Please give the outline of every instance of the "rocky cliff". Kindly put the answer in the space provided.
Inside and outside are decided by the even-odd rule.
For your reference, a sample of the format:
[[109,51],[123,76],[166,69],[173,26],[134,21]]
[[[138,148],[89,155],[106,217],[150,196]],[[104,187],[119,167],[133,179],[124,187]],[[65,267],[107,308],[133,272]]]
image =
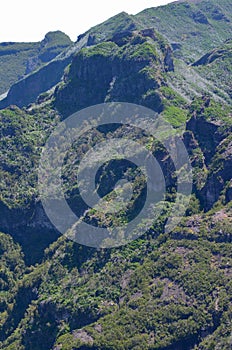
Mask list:
[[153,30],[148,31],[128,32],[127,31],[115,36],[105,43],[94,45],[89,48],[83,50],[75,56],[67,72],[64,77],[64,82],[55,90],[55,105],[63,116],[67,116],[80,109],[98,103],[113,101],[122,101],[138,103],[148,106],[158,112],[161,112],[163,108],[161,98],[158,92],[158,88],[166,84],[163,75],[165,72],[174,70],[174,66],[171,48],[164,41],[161,37],[157,36]]
[[[122,13],[80,35],[77,41],[56,57],[56,35],[48,34],[40,47],[40,60],[44,60],[43,67],[37,68],[37,57],[28,62],[27,70],[35,69],[11,88],[0,113],[0,231],[5,232],[0,234],[0,348],[4,350],[72,350],[76,349],[155,350],[227,350],[231,348],[232,290],[232,261],[231,254],[232,232],[232,185],[231,181],[232,159],[231,85],[231,41],[225,41],[231,33],[231,5],[229,1],[204,0],[200,1],[178,1],[163,7],[148,9],[134,17]],[[79,163],[96,144],[114,138],[128,138],[142,145],[153,154],[161,169],[165,183],[165,193],[157,205],[163,207],[159,216],[139,238],[121,247],[109,249],[95,249],[74,242],[59,234],[43,211],[37,185],[39,160],[46,141],[58,124],[73,112],[98,103],[118,100],[147,106],[172,125],[173,150],[179,137],[185,144],[193,170],[193,187],[188,206],[180,202],[176,211],[185,213],[171,233],[164,230],[177,196],[178,174],[167,148],[147,131],[120,124],[93,128],[72,145],[65,156],[61,173],[64,195],[72,211],[89,223],[103,227],[115,224],[125,224],[139,212],[146,198],[147,183],[137,167],[124,159],[112,159],[103,163],[95,176],[95,189],[108,206],[118,195],[114,185],[120,180],[129,179],[133,192],[127,207],[115,214],[103,216],[87,206],[80,194],[77,170]],[[68,141],[64,136],[61,143],[64,147]],[[164,140],[168,136],[164,129]],[[20,108],[9,104],[19,104]]]

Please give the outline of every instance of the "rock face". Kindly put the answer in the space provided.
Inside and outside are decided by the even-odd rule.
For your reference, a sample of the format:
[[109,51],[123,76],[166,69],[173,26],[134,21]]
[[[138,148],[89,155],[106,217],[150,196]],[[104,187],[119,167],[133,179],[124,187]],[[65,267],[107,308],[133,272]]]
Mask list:
[[[0,219],[0,231],[11,234],[14,240],[20,244],[25,252],[25,260],[28,265],[32,264],[36,261],[40,261],[43,255],[43,250],[53,241],[59,237],[59,233],[55,229],[47,217],[40,203],[31,204],[29,208],[19,209],[11,209],[9,208],[1,202],[0,205],[1,218]],[[30,247],[34,247],[31,251]]]
[[[190,57],[190,63],[209,51],[207,45],[215,45],[230,34],[230,27],[224,16],[230,18],[229,0],[221,0],[217,12],[214,5],[219,0],[187,0],[144,11],[145,15],[132,16],[122,13],[80,36],[76,44],[56,57],[55,40],[48,35],[40,46],[40,55],[32,54],[27,62],[28,76],[13,86],[5,103],[16,103],[23,106],[33,101],[37,101],[22,109],[12,106],[0,111],[0,341],[1,350],[124,349],[195,349],[202,350],[231,348],[232,208],[232,142],[231,103],[221,103],[222,95],[217,94],[208,75],[223,83],[223,87],[231,85],[231,71],[226,69],[226,60],[208,56],[206,63],[210,74],[203,75],[208,95],[199,90],[193,91],[187,86],[194,72],[194,86],[202,85],[201,66],[187,66],[186,62]],[[160,126],[159,135],[152,135],[143,129],[145,118],[137,128],[125,120],[125,124],[104,124],[85,132],[85,120],[82,135],[70,146],[69,132],[52,141],[51,162],[40,162],[45,143],[62,119],[81,108],[107,101],[132,102],[150,107],[173,126],[171,133],[158,122],[150,120],[151,126]],[[72,241],[72,233],[76,233],[83,243],[92,226],[107,228],[110,235],[106,243],[111,243],[115,234],[114,226],[119,227],[120,238],[127,238],[126,225],[138,216],[148,198],[156,203],[148,203],[144,216],[137,226],[142,235],[125,246],[108,249],[97,249]],[[70,223],[59,201],[58,183],[69,208],[77,215],[77,224],[83,220],[88,228],[79,233],[72,229],[61,236],[49,220],[41,204],[41,198],[53,199],[49,208],[54,210],[60,222]],[[193,190],[188,206],[179,184],[187,185],[189,175],[174,166],[176,162],[181,164],[184,153],[180,138],[185,144],[193,170]],[[118,157],[112,149],[109,140],[126,139],[138,144],[128,152],[133,157]],[[103,208],[85,202],[81,195],[90,191],[88,178],[89,174],[94,176],[94,192],[102,198]],[[84,179],[77,176],[80,169],[80,162],[89,156]],[[94,148],[105,141],[108,146],[105,159]],[[166,39],[154,30],[155,26],[160,27],[173,44],[171,49]],[[57,157],[63,161],[62,169],[54,169]],[[164,229],[171,219],[175,227],[171,232]],[[38,168],[45,168],[49,171],[42,171],[38,188]],[[92,233],[92,244],[102,240]],[[42,59],[46,64],[35,72]],[[139,159],[142,154],[142,166],[136,165]],[[100,159],[100,166],[96,172],[96,161]],[[172,48],[176,56],[174,68]],[[140,145],[149,152],[140,152]],[[55,176],[49,180],[48,172]],[[10,51],[10,44],[4,48]],[[48,185],[52,191],[45,191]],[[60,181],[55,180],[59,173]]]
[[165,54],[164,61],[165,69],[167,72],[174,71],[174,63],[172,53],[172,51],[170,47],[171,46],[167,46],[165,50]]
[[208,20],[204,13],[200,12],[202,11],[198,11],[193,13],[193,18],[195,22],[203,24],[209,24]]
[[[199,170],[205,168],[205,173],[203,186],[198,186],[197,192],[204,210],[207,211],[212,208],[222,194],[226,198],[223,200],[228,201],[230,197],[230,187],[226,185],[231,180],[232,168],[232,154],[231,125],[230,121],[223,121],[224,105],[221,110],[216,111],[216,105],[209,97],[205,96],[192,103],[193,108],[190,107],[192,116],[186,124],[187,133],[191,132],[194,138],[199,146],[203,156],[202,164],[197,166]],[[193,148],[189,141],[190,139],[190,134],[186,143],[191,158]],[[199,173],[198,177],[203,176]],[[230,110],[228,107],[228,114]]]
[[228,202],[232,201],[232,182],[230,182],[230,186],[226,191],[226,203],[230,203]]
[[220,124],[220,123],[205,120],[203,117],[200,117],[195,115],[187,122],[186,129],[192,131],[202,150],[205,158],[206,165],[210,165],[209,164],[212,158],[216,151],[216,149],[220,142],[223,138],[223,135],[219,132]]
[[[15,105],[22,107],[36,101],[38,95],[50,89],[60,82],[64,73],[65,67],[72,62],[72,66],[69,75],[67,79],[71,80],[70,85],[71,91],[67,90],[70,96],[65,96],[65,99],[73,105],[72,112],[76,108],[82,108],[94,102],[89,102],[93,97],[95,102],[104,102],[105,99],[109,100],[118,100],[132,102],[138,101],[138,96],[145,95],[148,90],[155,90],[160,84],[161,77],[152,77],[158,70],[167,72],[174,70],[172,50],[168,44],[164,44],[163,40],[160,35],[157,35],[153,29],[147,29],[135,32],[128,30],[119,33],[116,31],[108,41],[110,43],[114,42],[117,45],[111,53],[108,48],[107,57],[99,51],[95,58],[80,56],[73,58],[83,47],[95,46],[94,43],[100,40],[96,35],[90,33],[79,37],[77,42],[73,47],[38,70],[30,74],[12,86],[8,93],[7,97],[0,101],[0,108],[5,108],[10,105]],[[162,110],[160,97],[154,93],[145,97],[141,103],[158,111]],[[91,79],[92,92],[88,91],[78,93],[78,100],[73,94],[78,88],[81,92],[85,80],[89,80],[88,87]],[[33,70],[38,63],[39,55],[31,58],[28,62],[28,71]],[[42,55],[44,60],[52,58],[54,54],[52,50],[47,49]],[[154,72],[148,73],[142,71],[146,66],[154,64]],[[131,53],[127,51],[127,44],[133,45],[134,49],[134,57],[131,57]],[[64,98],[58,93],[56,106],[60,106],[59,100]],[[147,42],[148,38],[154,40],[154,47]],[[156,53],[155,46],[160,46],[161,54]],[[42,46],[47,47],[48,38],[45,37],[44,42]],[[121,78],[127,70],[129,79]],[[121,46],[122,49],[118,56],[113,51],[117,51]],[[74,86],[73,83],[78,78],[81,83]],[[69,113],[68,106],[63,106],[67,110],[66,115]],[[137,56],[136,49],[141,49]],[[136,63],[131,66],[131,59]],[[77,76],[73,80],[73,75]],[[100,68],[105,67],[104,71]],[[76,68],[79,64],[80,68]]]
[[[202,198],[204,198],[204,206],[206,211],[210,209],[218,200],[221,194],[227,183],[231,181],[232,171],[232,142],[231,135],[221,142],[217,148],[216,153],[214,157],[210,168],[208,177],[205,185],[201,192]],[[231,200],[231,186],[226,191],[225,195],[225,199],[227,202]]]
[[[64,84],[57,88],[55,94],[55,105],[61,113],[65,117],[81,109],[95,104],[112,101],[122,101],[141,104],[149,107],[157,112],[161,112],[163,108],[161,98],[156,91],[161,85],[165,83],[161,73],[163,72],[174,69],[171,49],[168,45],[162,48],[163,52],[158,53],[157,46],[162,45],[157,42],[150,43],[151,36],[155,38],[154,30],[145,32],[125,32],[120,35],[116,35],[109,41],[84,50],[77,55],[72,62],[69,71],[64,78]],[[149,34],[149,40],[146,38]]]

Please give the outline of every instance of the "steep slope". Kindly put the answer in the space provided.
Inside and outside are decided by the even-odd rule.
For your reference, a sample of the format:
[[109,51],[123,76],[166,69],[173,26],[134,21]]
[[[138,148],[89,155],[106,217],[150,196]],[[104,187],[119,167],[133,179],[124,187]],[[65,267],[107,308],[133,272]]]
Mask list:
[[229,95],[230,99],[232,98],[232,87],[231,83],[232,67],[232,39],[226,41],[223,45],[206,54],[193,64],[199,74],[213,83],[214,85],[223,90]]
[[64,70],[71,61],[74,53],[79,51],[83,47],[88,44],[88,35],[81,40],[81,41],[74,45],[70,46],[60,54],[48,63],[43,66],[12,85],[8,93],[0,102],[0,109],[6,108],[8,106],[12,105],[16,105],[19,107],[27,106],[29,104],[36,101],[36,98],[41,94],[54,87],[61,80],[64,73]]
[[[225,0],[218,4],[214,1],[195,1],[179,2],[161,8],[146,10],[136,17],[121,13],[79,37],[76,43],[50,62],[15,85],[8,97],[25,107],[12,106],[0,111],[0,231],[5,232],[0,234],[0,348],[4,350],[133,350],[227,350],[231,348],[232,304],[232,257],[231,253],[232,235],[232,182],[231,178],[232,160],[232,105],[223,102],[230,93],[231,41],[222,42],[230,34],[231,4]],[[88,209],[79,192],[77,178],[78,163],[96,143],[115,138],[126,137],[139,143],[152,152],[160,166],[165,180],[165,196],[162,200],[163,209],[160,216],[140,238],[120,248],[106,249],[94,249],[76,243],[59,234],[46,215],[42,207],[37,186],[39,161],[45,142],[58,123],[71,113],[93,104],[118,100],[150,106],[174,126],[173,135],[179,134],[186,147],[193,170],[193,190],[189,206],[184,208],[185,215],[172,233],[165,233],[164,228],[176,198],[177,180],[175,166],[166,148],[147,132],[121,125],[93,128],[74,143],[67,153],[62,170],[63,189],[68,203],[77,216],[85,216],[95,224],[99,218],[95,212]],[[101,197],[114,196],[114,184],[128,176],[134,184],[129,213],[122,213],[122,219],[129,220],[143,203],[145,186],[141,174],[122,160],[112,159],[101,167],[95,179],[95,187]],[[145,17],[151,27],[154,12],[160,15],[160,26],[168,40],[152,28],[144,29]],[[111,222],[120,221],[121,217],[113,214],[110,218]],[[224,89],[221,97],[213,86]],[[188,37],[180,43],[181,37],[186,31]],[[190,33],[193,27],[198,31],[197,36]],[[169,41],[174,42],[176,37],[173,53]],[[194,81],[190,81],[190,76],[197,74]],[[183,93],[189,86],[194,90]],[[183,23],[179,27],[174,18]],[[212,43],[212,36],[218,33]],[[65,146],[67,139],[61,140]],[[198,53],[192,53],[194,47]]]
[[72,42],[69,37],[60,31],[50,32],[46,34],[44,39],[40,42],[32,43],[16,43],[12,42],[6,43],[0,43],[0,95],[4,93],[9,89],[11,85],[24,76],[30,73],[44,64],[50,61],[63,51],[66,48],[72,44]]
[[171,235],[162,235],[158,228],[146,236],[120,249],[94,251],[62,238],[47,249],[43,263],[26,274],[12,297],[12,309],[6,312],[8,320],[14,319],[15,309],[22,315],[25,308],[25,295],[28,295],[26,311],[21,319],[10,330],[0,331],[2,349],[25,349],[29,350],[58,349],[66,350],[77,349],[187,349],[216,349],[220,343],[220,349],[228,350],[231,343],[230,335],[231,331],[230,322],[232,309],[231,298],[232,287],[231,280],[232,267],[231,252],[231,205],[208,215],[198,215],[187,217]]
[[[111,18],[102,24],[91,29],[90,31],[79,36],[77,41],[73,46],[63,50],[62,54],[57,57],[57,59],[53,59],[51,63],[46,64],[45,66],[22,79],[11,87],[7,96],[3,96],[3,98],[0,102],[0,110],[12,104],[22,107],[27,105],[30,103],[35,102],[38,95],[54,87],[61,80],[65,67],[71,62],[74,55],[83,47],[92,45],[110,38],[123,30],[124,31],[130,31],[136,29],[137,27],[133,18],[127,14],[123,12]],[[38,61],[37,59],[32,59],[31,62]]]
[[[138,32],[122,32],[120,36],[115,34],[111,40],[103,43],[95,45],[83,50],[75,56],[68,70],[60,87],[58,86],[55,93],[55,105],[63,116],[67,116],[80,109],[98,103],[113,101],[117,101],[136,102],[152,108],[157,112],[161,112],[163,108],[160,95],[155,91],[165,83],[163,76],[165,72],[174,70],[171,49],[165,42],[160,35],[151,30],[145,30]],[[103,72],[100,67],[104,67]]]
[[[70,63],[74,54],[79,50],[78,48],[85,38],[86,42],[85,45],[89,46],[109,40],[119,33],[125,32],[130,33],[136,30],[140,30],[149,28],[153,28],[165,37],[174,50],[174,54],[180,61],[176,66],[180,68],[181,80],[188,71],[186,64],[193,63],[210,50],[213,49],[231,37],[232,31],[231,23],[232,19],[231,14],[231,4],[226,0],[221,1],[219,6],[215,0],[203,0],[198,2],[192,1],[185,1],[175,2],[168,5],[156,8],[147,9],[135,16],[129,15],[123,12],[113,17],[101,24],[92,28],[85,33],[79,36],[76,44],[77,48],[65,53],[66,60],[62,59],[56,60],[46,67],[45,70],[41,69],[38,74],[30,76],[12,87],[7,98],[0,102],[0,108],[5,108],[11,104],[15,104],[21,107],[35,101],[37,95],[51,88],[59,82],[64,71],[64,67]],[[195,95],[202,92],[202,85],[205,92],[209,87],[213,92],[216,87],[207,85],[202,79],[197,87],[193,89]],[[186,86],[186,98],[192,98],[192,86]],[[192,78],[190,78],[198,85],[197,79]],[[37,79],[40,80],[40,84],[36,84]],[[183,67],[181,60],[185,62]],[[47,75],[51,78],[47,80]],[[177,89],[182,93],[184,91]]]
[[78,42],[85,34],[90,34],[90,39],[93,45],[103,41],[106,41],[119,33],[126,32],[130,32],[141,29],[141,24],[139,23],[138,22],[134,16],[130,15],[125,12],[122,12],[115,16],[114,16],[102,23],[93,27],[85,33],[78,36]]
[[136,20],[147,27],[153,27],[166,37],[173,45],[176,56],[183,59],[188,63],[195,61],[208,51],[216,47],[221,43],[230,38],[232,33],[232,20],[231,9],[232,5],[230,1],[226,0],[219,1],[215,0],[190,1],[179,1],[160,7],[147,9],[135,16]]

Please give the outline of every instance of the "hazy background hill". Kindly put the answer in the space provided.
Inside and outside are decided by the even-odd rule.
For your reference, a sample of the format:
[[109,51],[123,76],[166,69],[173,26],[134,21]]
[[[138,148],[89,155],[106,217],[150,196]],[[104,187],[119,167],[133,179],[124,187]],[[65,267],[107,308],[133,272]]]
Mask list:
[[43,65],[49,62],[59,54],[66,48],[72,44],[72,42],[69,37],[65,34],[59,31],[55,32],[50,32],[46,34],[44,39],[40,42],[32,43],[22,43],[6,42],[0,44],[0,95],[6,92],[10,87],[14,83],[18,80],[29,74]]

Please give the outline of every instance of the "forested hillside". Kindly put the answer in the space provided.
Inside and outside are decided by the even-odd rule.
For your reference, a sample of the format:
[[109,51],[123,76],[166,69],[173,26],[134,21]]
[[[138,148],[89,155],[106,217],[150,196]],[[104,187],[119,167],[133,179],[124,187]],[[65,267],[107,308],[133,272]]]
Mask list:
[[[10,88],[8,95],[0,103],[0,264],[0,348],[4,350],[72,350],[76,349],[119,350],[230,350],[232,345],[232,132],[231,84],[232,62],[231,39],[232,3],[228,0],[219,1],[214,0],[176,2],[162,7],[147,9],[134,16],[122,13],[80,35],[74,44],[61,32],[49,33],[41,43],[0,43],[0,57],[1,93]],[[129,180],[133,185],[133,195],[129,198],[127,207],[109,216],[100,215],[94,208],[88,208],[78,188],[77,167],[88,152],[99,143],[115,138],[126,138],[137,142],[154,156],[162,172],[165,185],[165,195],[158,201],[157,210],[162,206],[160,214],[140,237],[118,247],[106,248],[85,246],[62,235],[49,219],[43,206],[38,184],[38,178],[41,156],[47,140],[58,125],[72,114],[90,106],[113,102],[136,104],[150,109],[154,115],[170,125],[173,140],[179,139],[186,149],[192,169],[192,190],[188,206],[180,203],[177,209],[185,214],[170,232],[165,229],[178,195],[178,174],[171,154],[160,140],[168,138],[163,129],[159,140],[141,128],[132,128],[127,122],[98,126],[96,117],[91,129],[83,133],[80,139],[72,144],[62,166],[61,174],[64,196],[73,212],[89,224],[103,228],[127,223],[138,214],[146,198],[147,185],[138,169],[130,162],[114,158],[100,167],[95,179],[96,190],[109,207],[117,195],[115,187],[119,180]],[[70,140],[63,137],[64,150]],[[54,154],[60,146],[55,143]],[[94,171],[92,163],[89,168],[90,173]],[[124,183],[119,194],[127,187]],[[7,68],[11,74],[5,75]]]

